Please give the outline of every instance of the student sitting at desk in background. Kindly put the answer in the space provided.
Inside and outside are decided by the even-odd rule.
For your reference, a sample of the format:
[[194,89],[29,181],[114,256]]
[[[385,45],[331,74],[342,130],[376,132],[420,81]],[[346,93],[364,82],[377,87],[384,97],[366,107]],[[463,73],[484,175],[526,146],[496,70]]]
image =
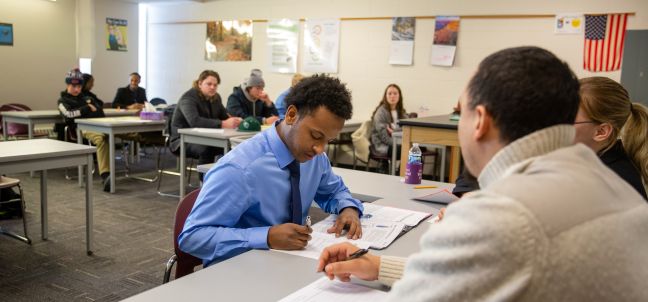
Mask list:
[[261,70],[257,69],[253,69],[249,77],[239,86],[234,87],[232,94],[228,97],[227,108],[228,112],[233,116],[240,117],[244,119],[251,116],[257,119],[260,124],[270,125],[279,119],[278,112],[272,101],[264,91],[265,83],[263,79]]
[[622,85],[606,77],[588,77],[580,80],[580,93],[581,101],[579,110],[574,124],[576,128],[576,141],[584,144],[596,152],[604,163],[642,195],[647,200],[645,183],[648,178],[648,110],[640,104],[631,102],[627,91]]
[[136,72],[132,72],[129,77],[129,85],[125,87],[118,88],[117,92],[112,104],[112,108],[123,109],[133,109],[140,110],[144,108],[144,105],[147,101],[146,93],[145,89],[139,86],[140,81],[142,77]]
[[279,115],[279,119],[284,119],[286,110],[285,98],[289,93],[292,88],[293,87],[302,80],[304,76],[303,75],[299,73],[295,73],[292,78],[291,85],[291,87],[286,90],[279,95],[275,101],[275,106],[277,109]]
[[310,239],[311,228],[302,225],[313,200],[325,211],[338,215],[336,222],[328,231],[339,236],[344,228],[348,229],[347,238],[358,239],[363,235],[359,218],[363,210],[362,202],[353,198],[341,178],[333,173],[328,158],[323,152],[328,141],[338,136],[346,120],[351,119],[352,109],[350,93],[339,80],[321,74],[303,79],[286,98],[287,110],[285,119],[242,143],[222,157],[206,175],[202,189],[178,239],[180,249],[203,260],[205,267],[253,249],[269,249],[296,250],[304,248]]
[[[190,128],[227,128],[232,129],[237,127],[242,120],[237,117],[230,117],[222,102],[220,95],[217,92],[217,88],[220,83],[220,77],[218,73],[212,70],[204,70],[193,83],[191,88],[183,94],[178,102],[171,118],[170,148],[174,154],[179,155],[180,151],[180,136],[177,129]],[[196,144],[186,144],[186,155],[193,158],[198,158],[198,165],[204,164],[213,163],[216,155],[223,153],[223,149],[214,147]],[[203,174],[200,172],[200,179],[203,180]]]
[[480,64],[461,98],[462,114],[457,132],[467,169],[477,177],[483,189],[464,196],[461,201],[449,205],[443,221],[432,225],[421,239],[421,251],[406,259],[397,257],[366,255],[353,260],[344,261],[358,248],[348,244],[336,245],[326,248],[322,254],[317,269],[324,270],[329,278],[337,277],[346,282],[351,275],[363,279],[394,283],[389,298],[395,301],[648,301],[646,260],[648,220],[648,205],[636,191],[602,163],[591,149],[581,144],[574,144],[575,130],[573,124],[579,105],[579,82],[566,64],[547,51],[536,47],[519,47],[499,51],[485,58]]
[[[82,94],[82,87],[84,84],[84,76],[78,69],[74,69],[67,73],[65,80],[67,86],[65,91],[61,92],[58,102],[58,108],[65,121],[65,123],[70,130],[68,131],[75,131],[76,127],[75,118],[89,118],[104,117],[103,106],[102,102],[88,94]],[[104,134],[85,130],[82,134],[84,138],[88,139],[97,149],[97,157],[99,172],[102,178],[104,191],[110,192],[110,174],[109,157],[108,138]]]
[[[382,99],[374,111],[372,115],[371,146],[375,154],[383,156],[392,156],[392,133],[396,131],[400,131],[399,120],[408,117],[404,107],[402,93],[400,87],[395,84],[389,84],[384,91]],[[399,153],[396,157],[400,157]]]

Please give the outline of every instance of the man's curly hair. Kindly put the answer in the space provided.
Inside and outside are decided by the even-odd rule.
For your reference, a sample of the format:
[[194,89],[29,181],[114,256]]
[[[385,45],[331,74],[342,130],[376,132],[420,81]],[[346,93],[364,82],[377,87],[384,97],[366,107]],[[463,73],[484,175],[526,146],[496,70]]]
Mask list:
[[353,110],[351,100],[351,94],[344,83],[341,83],[338,78],[331,77],[325,74],[317,74],[310,77],[305,78],[292,88],[290,92],[285,98],[286,106],[294,105],[298,111],[300,118],[312,113],[321,106],[323,106],[337,116],[346,120],[351,119]]

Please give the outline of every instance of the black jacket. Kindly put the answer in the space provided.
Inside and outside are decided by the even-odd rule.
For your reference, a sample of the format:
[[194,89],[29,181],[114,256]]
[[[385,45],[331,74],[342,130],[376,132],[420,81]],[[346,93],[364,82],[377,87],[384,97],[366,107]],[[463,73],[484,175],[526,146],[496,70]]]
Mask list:
[[144,104],[147,100],[145,88],[139,87],[135,91],[131,91],[128,84],[126,87],[118,88],[117,92],[112,104],[112,107],[115,108],[120,107],[118,108],[126,109],[126,107],[136,103]]
[[639,192],[642,197],[648,201],[648,198],[639,172],[636,167],[635,167],[626,153],[621,140],[617,140],[613,147],[608,150],[600,156],[601,160],[605,164],[619,176],[623,179]]
[[233,116],[240,117],[244,119],[249,116],[253,116],[263,125],[263,118],[267,118],[273,116],[279,116],[278,112],[274,104],[266,107],[265,102],[258,100],[256,102],[252,102],[247,99],[242,89],[238,86],[235,86],[232,93],[228,98],[227,107],[228,112]]
[[185,92],[179,100],[171,118],[170,137],[170,148],[175,152],[180,148],[180,137],[178,133],[178,129],[187,128],[221,128],[222,124],[222,120],[225,120],[229,118],[228,112],[222,103],[221,97],[218,93],[215,100],[210,102],[201,97],[197,90],[192,88]]
[[[58,101],[58,108],[61,114],[65,118],[65,123],[69,126],[75,127],[76,125],[74,121],[75,118],[89,118],[104,117],[103,106],[98,100],[86,94],[82,94],[82,93],[75,97],[63,90]],[[97,110],[93,112],[90,108],[89,104],[92,104]]]

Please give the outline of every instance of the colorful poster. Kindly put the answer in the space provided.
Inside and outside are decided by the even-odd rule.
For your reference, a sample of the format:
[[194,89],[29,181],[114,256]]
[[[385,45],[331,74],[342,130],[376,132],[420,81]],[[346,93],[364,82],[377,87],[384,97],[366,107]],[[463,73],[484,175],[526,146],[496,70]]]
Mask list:
[[583,31],[584,22],[584,18],[583,14],[557,14],[555,17],[555,34],[581,34]]
[[297,61],[299,38],[299,20],[283,19],[278,20],[270,20],[267,27],[268,47],[269,68],[271,72],[284,73],[295,73],[297,70]]
[[207,32],[205,44],[205,59],[208,61],[250,61],[252,52],[253,23],[252,20],[232,20],[230,21],[223,21],[207,22]]
[[389,64],[398,65],[412,65],[413,61],[413,57],[415,34],[415,23],[416,19],[413,17],[394,17],[392,20],[392,34],[391,32],[392,40],[390,52]]
[[339,44],[340,24],[339,19],[310,19],[305,21],[304,44],[304,52],[302,56],[302,63],[303,71],[314,73],[337,73],[338,65]]
[[459,24],[460,18],[457,16],[437,16],[435,19],[435,30],[431,55],[431,64],[441,66],[452,66],[454,61],[458,36]]
[[106,18],[106,33],[107,37],[106,44],[106,49],[114,51],[127,51],[127,25],[128,21],[123,19],[110,18]]
[[8,23],[0,23],[0,45],[4,45],[13,46],[13,25]]

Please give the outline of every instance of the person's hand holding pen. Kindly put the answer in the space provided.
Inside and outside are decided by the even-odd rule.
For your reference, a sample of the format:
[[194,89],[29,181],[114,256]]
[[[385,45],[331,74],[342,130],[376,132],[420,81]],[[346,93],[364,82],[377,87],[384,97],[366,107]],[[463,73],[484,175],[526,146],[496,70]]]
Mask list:
[[283,223],[285,224],[276,225],[271,227],[268,232],[267,242],[269,247],[273,249],[286,250],[299,250],[305,248],[308,243],[311,239],[312,228],[308,225],[302,225],[291,223]]
[[368,281],[372,281],[377,280],[380,266],[380,256],[373,255],[369,253],[365,249],[361,249],[349,243],[340,243],[325,248],[320,256],[317,269],[317,272],[324,272],[328,278],[332,280],[336,277],[343,282],[349,282],[352,275],[358,278]]

